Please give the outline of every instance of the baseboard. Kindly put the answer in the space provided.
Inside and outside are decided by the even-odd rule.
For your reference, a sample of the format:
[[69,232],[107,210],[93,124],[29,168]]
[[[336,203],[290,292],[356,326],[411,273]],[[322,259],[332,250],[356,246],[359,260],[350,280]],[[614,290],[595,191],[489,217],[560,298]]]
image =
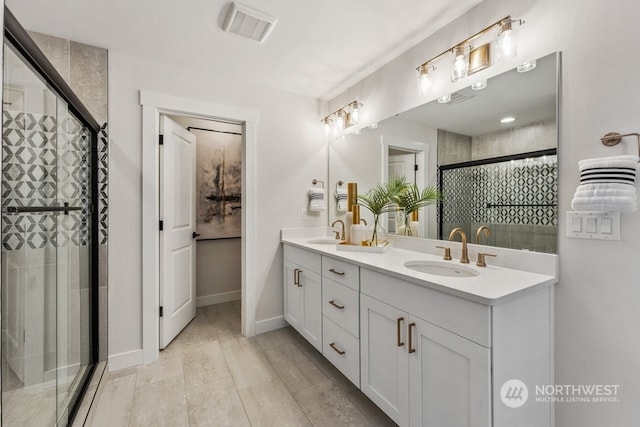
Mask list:
[[284,316],[279,316],[263,320],[256,321],[256,326],[255,328],[256,334],[259,334],[275,330],[280,329],[288,325],[286,321],[284,320]]
[[240,290],[236,291],[233,291],[203,296],[197,296],[196,301],[197,307],[199,307],[222,303],[241,299],[241,291]]
[[108,368],[109,372],[117,371],[118,370],[143,365],[143,353],[142,349],[132,351],[109,356],[108,361]]

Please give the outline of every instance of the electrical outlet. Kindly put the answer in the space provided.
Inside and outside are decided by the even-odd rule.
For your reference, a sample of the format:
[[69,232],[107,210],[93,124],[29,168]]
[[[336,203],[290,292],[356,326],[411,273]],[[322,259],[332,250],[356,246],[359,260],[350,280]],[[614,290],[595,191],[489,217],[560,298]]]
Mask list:
[[305,208],[301,208],[300,211],[300,220],[302,221],[306,221],[307,219],[307,209]]

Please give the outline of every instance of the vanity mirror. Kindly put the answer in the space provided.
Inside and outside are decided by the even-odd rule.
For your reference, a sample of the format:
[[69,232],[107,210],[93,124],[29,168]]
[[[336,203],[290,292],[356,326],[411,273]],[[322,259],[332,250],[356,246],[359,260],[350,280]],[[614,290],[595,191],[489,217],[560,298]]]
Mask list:
[[[491,231],[490,236],[482,233],[480,244],[551,253],[557,253],[557,99],[559,54],[554,53],[486,80],[486,85],[480,84],[451,93],[448,103],[433,101],[380,122],[375,129],[364,128],[360,134],[330,141],[329,170],[330,189],[335,189],[339,182],[358,182],[358,192],[362,193],[393,175],[403,175],[421,188],[428,185],[438,186],[444,198],[443,202],[420,210],[418,227],[420,237],[447,239],[450,231],[456,227],[462,227],[472,243],[480,226],[487,225]],[[341,218],[345,213],[337,211],[335,197],[329,195],[329,219]],[[390,217],[384,224],[393,233],[394,221]]]

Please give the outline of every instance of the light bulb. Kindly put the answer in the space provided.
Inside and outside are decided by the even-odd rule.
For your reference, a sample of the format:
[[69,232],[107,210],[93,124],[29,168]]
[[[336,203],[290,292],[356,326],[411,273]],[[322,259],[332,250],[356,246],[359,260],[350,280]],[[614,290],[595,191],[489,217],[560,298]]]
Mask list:
[[356,101],[354,101],[351,105],[351,125],[357,124],[359,123],[360,115],[360,109],[363,105],[361,104]]
[[418,91],[419,96],[422,97],[426,95],[431,89],[433,85],[433,80],[429,74],[428,65],[425,65],[418,67],[417,71]]
[[451,95],[449,94],[447,94],[442,96],[437,99],[437,102],[441,104],[449,103],[451,100]]
[[328,118],[326,118],[322,121],[323,123],[323,125],[326,137],[327,137],[330,135],[331,129],[330,122],[332,121]]
[[510,59],[515,57],[517,52],[517,46],[514,34],[512,28],[511,21],[507,20],[502,22],[496,41],[496,45],[497,57],[500,60],[506,59]]
[[451,72],[451,78],[452,82],[456,81],[467,76],[468,72],[468,63],[467,58],[465,54],[465,50],[464,46],[460,45],[461,46],[456,46],[453,50],[454,59]]
[[476,91],[479,90],[485,89],[487,86],[487,81],[486,79],[477,82],[471,85],[471,89]]
[[537,64],[536,60],[531,60],[533,61],[529,61],[522,64],[517,67],[517,72],[522,73],[530,71],[536,68]]

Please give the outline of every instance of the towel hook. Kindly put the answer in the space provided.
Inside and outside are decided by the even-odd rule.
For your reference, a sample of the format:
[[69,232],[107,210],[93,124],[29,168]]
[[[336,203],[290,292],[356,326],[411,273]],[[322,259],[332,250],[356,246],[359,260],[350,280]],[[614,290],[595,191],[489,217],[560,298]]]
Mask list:
[[637,137],[639,156],[640,156],[640,133],[632,133],[622,134],[615,132],[610,132],[606,134],[601,138],[601,143],[606,146],[614,146],[621,142],[623,137],[631,136],[635,136]]
[[336,192],[338,189],[338,187],[343,185],[345,183],[341,180],[340,180],[336,182]]
[[313,186],[314,185],[315,185],[319,183],[324,190],[324,182],[320,180],[314,179],[312,181]]

